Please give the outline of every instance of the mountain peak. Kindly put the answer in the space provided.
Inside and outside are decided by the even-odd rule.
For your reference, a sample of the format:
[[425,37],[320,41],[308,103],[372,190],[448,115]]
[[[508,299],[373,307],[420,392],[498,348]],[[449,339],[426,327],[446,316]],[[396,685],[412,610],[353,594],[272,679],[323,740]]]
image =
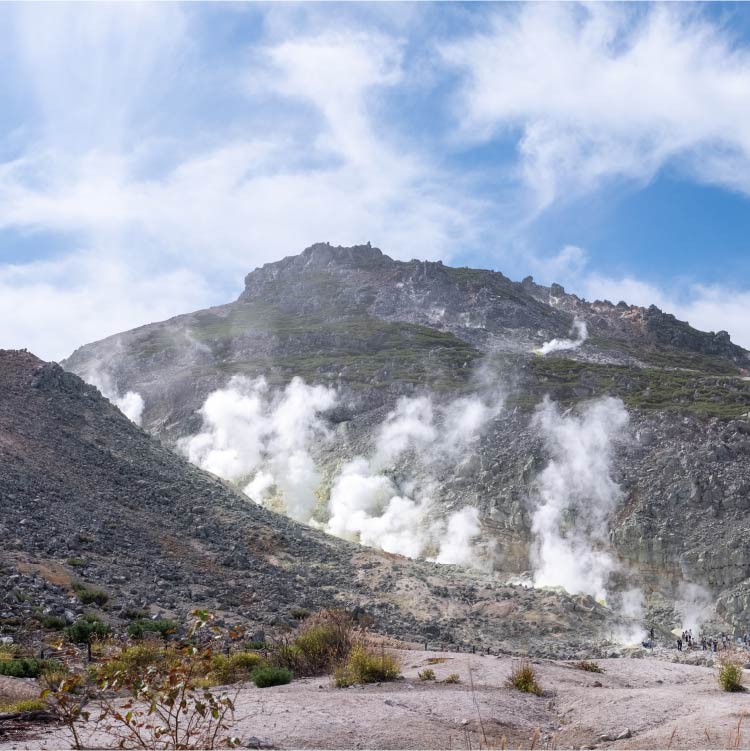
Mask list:
[[369,241],[365,244],[350,246],[334,246],[327,242],[319,242],[308,247],[301,253],[301,257],[307,260],[307,265],[323,266],[332,265],[357,266],[361,264],[384,259],[391,261],[389,257],[385,256],[380,249],[372,246]]

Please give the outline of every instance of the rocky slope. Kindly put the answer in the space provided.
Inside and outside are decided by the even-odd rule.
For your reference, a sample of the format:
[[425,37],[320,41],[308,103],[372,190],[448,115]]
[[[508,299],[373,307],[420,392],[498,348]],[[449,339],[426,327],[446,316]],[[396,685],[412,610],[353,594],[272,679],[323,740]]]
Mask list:
[[[63,365],[84,377],[103,368],[121,391],[135,390],[145,398],[144,427],[170,444],[200,429],[199,409],[211,392],[226,385],[232,375],[265,376],[273,386],[286,384],[295,376],[335,387],[342,396],[329,418],[340,439],[315,450],[328,479],[344,461],[361,452],[398,398],[428,392],[439,403],[473,391],[479,380],[501,382],[507,391],[506,409],[493,421],[467,463],[435,469],[438,501],[447,510],[470,504],[480,508],[483,536],[497,544],[496,569],[517,574],[530,568],[533,483],[550,457],[531,414],[546,393],[566,408],[605,394],[622,399],[630,414],[629,428],[618,436],[612,471],[624,491],[610,523],[610,538],[618,557],[636,576],[650,597],[652,612],[676,600],[683,580],[710,587],[720,615],[744,630],[750,601],[750,556],[743,542],[749,530],[750,479],[750,356],[725,333],[702,333],[661,310],[605,301],[585,302],[556,285],[542,287],[529,278],[518,284],[496,272],[444,266],[440,263],[394,261],[368,245],[348,249],[321,244],[248,274],[244,291],[236,302],[149,325],[78,349]],[[589,337],[575,348],[541,357],[534,351],[549,340],[570,338],[576,320],[585,322]]]
[[122,416],[97,390],[55,364],[44,363],[26,351],[0,351],[0,579],[0,632],[6,634],[33,627],[40,616],[51,612],[73,619],[86,610],[74,595],[74,582],[110,595],[100,615],[116,624],[130,608],[183,619],[195,607],[211,609],[227,622],[276,630],[293,621],[294,608],[363,607],[381,630],[397,636],[443,643],[538,651],[545,653],[572,653],[593,640],[599,642],[611,627],[611,614],[588,599],[503,585],[494,579],[365,549],[316,531],[258,507],[233,488],[189,464]]

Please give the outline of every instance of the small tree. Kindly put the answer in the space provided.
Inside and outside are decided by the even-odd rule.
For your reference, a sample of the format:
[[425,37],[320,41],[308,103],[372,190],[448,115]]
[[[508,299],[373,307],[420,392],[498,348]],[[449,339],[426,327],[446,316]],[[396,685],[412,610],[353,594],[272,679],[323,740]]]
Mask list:
[[[210,640],[200,647],[194,644],[198,631],[209,625],[212,615],[197,610],[189,634],[191,644],[172,650],[154,650],[152,660],[145,649],[134,659],[108,658],[94,670],[65,676],[57,685],[49,687],[43,694],[71,733],[75,749],[83,748],[82,739],[83,723],[94,722],[89,731],[103,730],[113,737],[113,747],[131,749],[213,749],[219,745],[224,748],[237,745],[238,740],[228,735],[229,721],[233,718],[235,696],[215,692],[207,687],[205,677],[210,672],[213,653]],[[96,713],[85,708],[89,703],[96,707]]]

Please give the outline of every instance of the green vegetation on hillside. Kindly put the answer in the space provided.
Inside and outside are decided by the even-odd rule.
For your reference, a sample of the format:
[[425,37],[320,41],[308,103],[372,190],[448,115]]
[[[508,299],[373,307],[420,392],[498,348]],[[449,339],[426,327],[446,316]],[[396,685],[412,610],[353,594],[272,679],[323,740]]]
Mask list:
[[[417,324],[383,321],[362,314],[328,321],[325,315],[290,314],[265,305],[249,303],[230,308],[225,316],[209,311],[195,315],[187,325],[191,338],[210,347],[216,358],[205,365],[189,365],[190,378],[198,378],[217,369],[229,375],[265,376],[271,383],[286,382],[296,375],[311,381],[342,379],[353,388],[390,387],[396,382],[417,385],[426,385],[436,390],[459,388],[468,381],[473,364],[483,356],[477,349],[449,333]],[[143,340],[133,344],[132,355],[141,360],[162,350],[177,358],[178,352],[173,349],[177,335],[162,327],[154,327]]]
[[606,394],[621,397],[628,407],[649,410],[662,410],[692,413],[729,419],[738,417],[750,411],[750,382],[731,376],[709,375],[692,371],[661,368],[640,368],[629,366],[589,363],[558,357],[533,359],[528,366],[527,392],[517,402],[523,404],[536,403],[546,392],[561,403],[571,403],[590,397]]
[[603,352],[610,352],[629,355],[645,364],[663,368],[698,371],[706,374],[723,375],[738,375],[741,369],[728,358],[684,350],[675,350],[663,347],[659,348],[647,349],[622,339],[612,339],[603,337],[593,336],[587,340],[587,345]]

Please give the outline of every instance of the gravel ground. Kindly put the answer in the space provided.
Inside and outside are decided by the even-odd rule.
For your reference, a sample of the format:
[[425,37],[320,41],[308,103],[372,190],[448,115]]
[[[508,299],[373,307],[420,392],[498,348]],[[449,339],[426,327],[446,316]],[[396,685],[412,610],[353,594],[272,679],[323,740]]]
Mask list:
[[[334,749],[361,748],[385,749],[528,748],[622,748],[631,749],[750,748],[750,699],[747,694],[723,694],[717,687],[714,669],[656,658],[599,660],[603,675],[582,671],[560,661],[532,661],[545,694],[539,697],[521,693],[504,685],[515,658],[401,650],[404,681],[340,690],[332,687],[327,679],[307,679],[264,690],[243,686],[239,696],[233,733],[246,741],[252,737],[272,743],[276,748]],[[22,741],[0,741],[0,749],[68,748],[64,733],[58,729],[41,728]],[[446,660],[432,666],[438,682],[421,682],[416,674],[437,656]],[[460,674],[459,684],[439,683],[452,672]],[[107,745],[106,737],[95,737],[91,745]]]

